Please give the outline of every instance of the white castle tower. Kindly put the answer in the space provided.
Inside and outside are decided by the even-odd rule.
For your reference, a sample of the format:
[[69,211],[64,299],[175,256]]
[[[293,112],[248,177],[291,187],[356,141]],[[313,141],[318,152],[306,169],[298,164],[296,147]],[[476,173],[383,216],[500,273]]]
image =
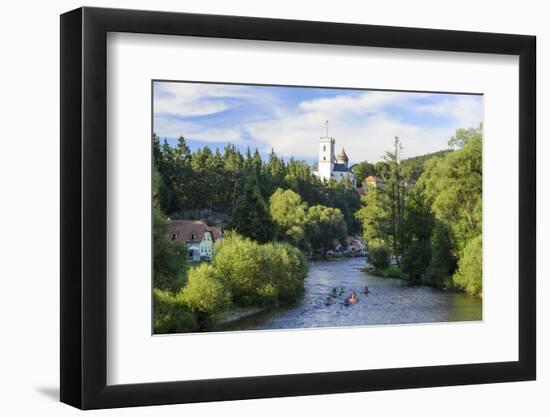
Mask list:
[[335,139],[328,135],[328,119],[325,123],[326,130],[325,135],[319,139],[319,158],[317,166],[312,172],[321,179],[328,181],[332,179],[339,181],[346,177],[350,178],[350,179],[354,185],[355,181],[354,174],[349,169],[348,164],[349,160],[343,148],[337,157],[335,155]]
[[320,138],[319,145],[318,176],[323,180],[329,180],[333,171],[334,167],[335,159],[335,139],[328,136],[328,120],[325,122],[326,126],[326,135]]

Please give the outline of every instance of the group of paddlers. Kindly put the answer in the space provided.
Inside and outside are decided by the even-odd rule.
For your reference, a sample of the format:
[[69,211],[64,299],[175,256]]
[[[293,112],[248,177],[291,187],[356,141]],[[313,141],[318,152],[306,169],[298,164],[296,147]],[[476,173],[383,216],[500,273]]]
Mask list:
[[[336,303],[336,299],[344,294],[346,288],[342,287],[338,288],[334,287],[329,295],[326,299],[325,305],[331,305]],[[353,289],[349,295],[344,298],[344,305],[348,306],[354,304],[358,303],[358,298],[357,294]],[[370,292],[369,287],[365,285],[363,293],[367,296]]]

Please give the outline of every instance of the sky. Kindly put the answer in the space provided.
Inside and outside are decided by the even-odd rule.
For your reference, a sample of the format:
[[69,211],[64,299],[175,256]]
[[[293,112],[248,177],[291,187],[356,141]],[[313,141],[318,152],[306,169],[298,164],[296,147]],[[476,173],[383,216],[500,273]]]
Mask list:
[[328,119],[328,135],[336,139],[336,153],[344,147],[352,164],[363,161],[376,162],[390,149],[395,136],[399,137],[404,147],[403,158],[411,157],[448,148],[447,143],[457,128],[478,127],[483,117],[483,96],[477,95],[399,92],[302,87],[259,86],[155,81],[153,102],[154,132],[173,145],[183,135],[192,150],[208,145],[213,149],[232,143],[243,151],[249,146],[253,152],[256,147],[264,157],[273,149],[279,156],[313,162],[317,160],[319,138],[325,135],[326,123]]

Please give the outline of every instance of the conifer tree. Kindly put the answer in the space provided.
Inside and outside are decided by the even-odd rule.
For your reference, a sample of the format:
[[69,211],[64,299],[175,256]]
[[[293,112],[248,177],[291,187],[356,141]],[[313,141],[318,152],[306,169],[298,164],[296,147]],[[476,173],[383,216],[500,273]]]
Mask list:
[[250,238],[259,242],[266,242],[272,240],[272,224],[268,207],[261,193],[257,177],[250,171],[246,173],[244,187],[242,193],[236,201],[233,211],[232,228],[242,235]]

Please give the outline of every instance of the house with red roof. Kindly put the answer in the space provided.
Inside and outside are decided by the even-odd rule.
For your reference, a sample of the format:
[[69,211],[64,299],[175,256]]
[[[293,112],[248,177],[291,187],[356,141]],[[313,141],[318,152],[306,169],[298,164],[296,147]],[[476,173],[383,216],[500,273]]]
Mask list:
[[214,250],[214,244],[222,238],[222,227],[215,227],[208,226],[204,221],[198,220],[171,220],[169,223],[167,237],[171,241],[180,242],[186,245],[188,258],[197,261],[202,259],[211,260]]

